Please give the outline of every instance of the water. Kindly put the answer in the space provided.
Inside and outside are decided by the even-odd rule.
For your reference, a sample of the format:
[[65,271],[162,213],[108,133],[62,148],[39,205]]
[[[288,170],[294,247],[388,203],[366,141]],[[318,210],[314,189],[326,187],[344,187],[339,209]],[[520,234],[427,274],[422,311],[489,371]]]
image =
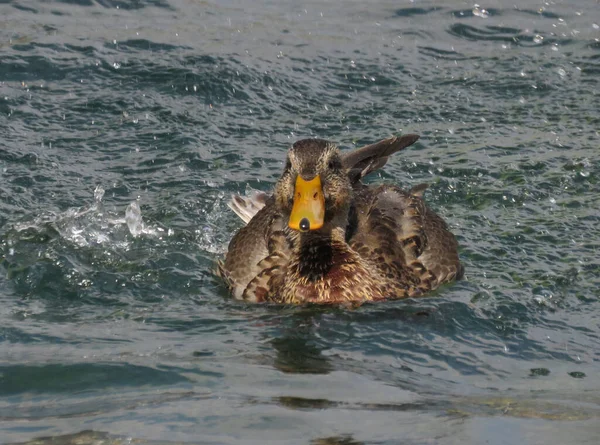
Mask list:
[[[600,166],[600,12],[596,0],[498,2],[476,5],[463,1],[309,2],[69,1],[7,0],[0,7],[0,442],[56,443],[356,444],[529,444],[598,443],[600,410],[600,238],[598,201]],[[282,168],[286,149],[296,139],[313,136],[336,140],[345,147],[359,146],[401,132],[421,133],[419,143],[393,158],[375,181],[393,181],[408,187],[427,181],[426,201],[448,221],[459,240],[467,277],[425,299],[368,305],[358,309],[254,306],[231,300],[211,271],[240,222],[225,204],[230,194],[270,189]]]

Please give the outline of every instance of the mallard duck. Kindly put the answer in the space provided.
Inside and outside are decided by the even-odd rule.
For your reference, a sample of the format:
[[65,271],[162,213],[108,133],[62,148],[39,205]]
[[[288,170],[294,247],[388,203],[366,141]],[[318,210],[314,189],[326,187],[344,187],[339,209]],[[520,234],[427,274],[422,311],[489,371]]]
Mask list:
[[251,197],[234,196],[229,206],[247,223],[234,236],[229,245],[225,260],[218,265],[218,273],[225,281],[235,298],[253,302],[298,303],[332,303],[359,304],[370,301],[416,297],[460,277],[463,270],[459,260],[456,240],[443,220],[425,205],[422,196],[427,186],[419,185],[407,192],[393,185],[364,185],[362,178],[385,165],[390,155],[416,142],[419,136],[411,134],[387,139],[344,154],[334,143],[320,139],[305,139],[297,142],[289,149],[284,170],[271,195],[262,192]]

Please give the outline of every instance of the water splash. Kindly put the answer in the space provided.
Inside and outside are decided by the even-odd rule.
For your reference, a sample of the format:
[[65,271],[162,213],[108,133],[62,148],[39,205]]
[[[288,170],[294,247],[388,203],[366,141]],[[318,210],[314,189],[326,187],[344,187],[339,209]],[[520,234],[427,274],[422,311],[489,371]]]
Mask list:
[[142,219],[141,210],[139,205],[136,201],[132,201],[126,209],[125,214],[125,218],[127,226],[130,232],[134,237],[138,237],[142,233],[144,229],[144,225]]
[[137,288],[142,285],[139,277],[143,276],[143,283],[152,282],[156,279],[155,274],[144,268],[144,273],[133,273],[152,256],[156,246],[171,242],[165,238],[174,235],[174,230],[164,228],[156,223],[144,224],[140,207],[137,201],[130,202],[125,211],[107,210],[103,203],[104,189],[98,185],[94,191],[94,199],[88,205],[59,212],[46,212],[31,219],[10,226],[0,236],[0,257],[5,260],[2,264],[19,292],[27,295],[32,292],[47,296],[63,295],[80,296],[92,289],[122,289],[135,280]]
[[197,243],[200,248],[212,254],[224,254],[234,229],[223,230],[224,225],[226,225],[226,219],[229,220],[237,221],[235,216],[227,206],[228,197],[224,192],[219,192],[212,206],[208,208],[200,209],[203,216],[204,223],[195,231]]
[[157,224],[150,226],[144,224],[141,209],[137,201],[130,202],[123,215],[105,208],[103,202],[105,191],[101,186],[97,186],[94,191],[94,201],[88,205],[76,208],[70,208],[63,212],[46,212],[29,220],[15,224],[8,233],[8,239],[15,241],[34,234],[57,233],[61,239],[80,247],[104,246],[109,248],[128,249],[132,241],[128,235],[138,238],[142,235],[152,237],[161,237],[165,233],[169,236],[173,235],[173,231],[165,229]]
[[105,193],[105,191],[101,186],[97,186],[95,190],[94,191],[94,200],[98,203],[100,203]]

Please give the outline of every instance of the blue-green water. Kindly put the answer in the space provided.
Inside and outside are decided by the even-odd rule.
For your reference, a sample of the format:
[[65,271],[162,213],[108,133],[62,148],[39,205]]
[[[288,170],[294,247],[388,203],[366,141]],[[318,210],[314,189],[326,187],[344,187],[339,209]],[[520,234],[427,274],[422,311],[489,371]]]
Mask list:
[[[0,440],[6,444],[57,435],[53,443],[189,442],[207,444],[597,444],[600,433],[600,185],[600,7],[596,1],[495,1],[478,7],[463,1],[338,2],[322,3],[159,0],[5,1],[0,4]],[[424,299],[368,305],[355,309],[253,306],[231,300],[211,271],[240,222],[225,204],[231,193],[270,189],[282,168],[287,147],[297,139],[314,136],[335,140],[345,147],[359,146],[401,132],[420,133],[421,141],[393,158],[375,181],[394,181],[408,187],[424,182],[432,184],[425,197],[433,208],[446,218],[460,242],[466,278]],[[127,206],[138,201],[145,226],[135,238],[124,221]]]

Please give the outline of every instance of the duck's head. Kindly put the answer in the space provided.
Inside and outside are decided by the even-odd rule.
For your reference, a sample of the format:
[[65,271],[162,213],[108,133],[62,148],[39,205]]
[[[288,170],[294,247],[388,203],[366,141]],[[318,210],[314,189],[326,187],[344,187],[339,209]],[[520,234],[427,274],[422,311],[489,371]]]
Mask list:
[[296,142],[289,150],[284,171],[275,188],[275,196],[277,205],[284,216],[289,216],[288,225],[291,229],[302,232],[306,232],[319,230],[325,226],[338,226],[345,227],[352,193],[352,187],[346,171],[343,165],[340,152],[336,145],[328,141],[319,139],[307,139]]

